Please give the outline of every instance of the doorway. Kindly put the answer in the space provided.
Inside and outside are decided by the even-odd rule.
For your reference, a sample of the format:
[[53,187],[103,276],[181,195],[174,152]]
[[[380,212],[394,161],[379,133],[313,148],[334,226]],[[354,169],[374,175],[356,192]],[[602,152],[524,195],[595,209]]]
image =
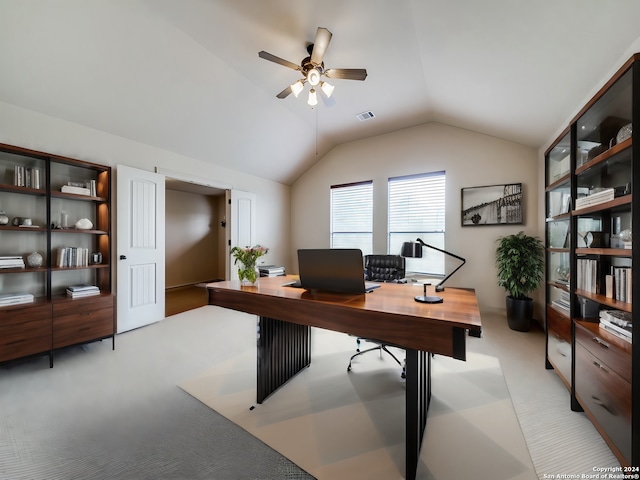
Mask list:
[[227,240],[226,221],[225,189],[184,181],[167,176],[165,184],[166,205],[165,209],[166,229],[165,241],[166,245],[165,259],[166,263],[165,278],[165,316],[170,316],[203,306],[208,303],[208,296],[205,284],[225,279],[225,264],[226,250],[225,245]]

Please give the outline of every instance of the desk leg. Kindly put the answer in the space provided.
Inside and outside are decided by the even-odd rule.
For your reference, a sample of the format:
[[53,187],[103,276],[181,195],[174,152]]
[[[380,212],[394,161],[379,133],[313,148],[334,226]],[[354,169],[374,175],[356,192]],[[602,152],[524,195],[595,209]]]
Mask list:
[[309,326],[295,324],[275,319],[260,316],[258,323],[257,342],[257,403],[261,404],[269,396],[301,370],[310,365],[311,355],[310,345],[311,339]]
[[407,480],[415,480],[420,450],[426,426],[427,415],[431,394],[431,357],[428,352],[406,349],[406,476]]

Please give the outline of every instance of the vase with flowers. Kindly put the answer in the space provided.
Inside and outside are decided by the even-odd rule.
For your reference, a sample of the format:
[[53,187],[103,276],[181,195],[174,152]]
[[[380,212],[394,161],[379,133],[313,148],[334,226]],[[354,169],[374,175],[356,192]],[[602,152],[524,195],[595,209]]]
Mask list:
[[231,249],[231,254],[235,257],[234,264],[238,266],[238,277],[243,284],[255,284],[258,277],[257,264],[257,260],[268,253],[268,248],[259,245],[243,248],[236,246]]

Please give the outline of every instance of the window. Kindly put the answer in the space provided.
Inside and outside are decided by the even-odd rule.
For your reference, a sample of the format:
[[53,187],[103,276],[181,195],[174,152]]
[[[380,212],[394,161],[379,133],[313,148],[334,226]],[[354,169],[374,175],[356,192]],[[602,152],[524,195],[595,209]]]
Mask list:
[[[419,237],[427,244],[444,249],[445,227],[445,171],[436,172],[416,175],[388,178],[388,253],[393,254],[399,254],[404,241],[414,241]],[[415,272],[436,275],[444,275],[445,268],[444,254],[428,248],[423,247],[423,258],[406,258],[406,268],[408,272]]]
[[364,255],[372,253],[373,237],[373,181],[366,181],[352,184],[331,186],[331,235],[330,244],[331,248],[360,248]]

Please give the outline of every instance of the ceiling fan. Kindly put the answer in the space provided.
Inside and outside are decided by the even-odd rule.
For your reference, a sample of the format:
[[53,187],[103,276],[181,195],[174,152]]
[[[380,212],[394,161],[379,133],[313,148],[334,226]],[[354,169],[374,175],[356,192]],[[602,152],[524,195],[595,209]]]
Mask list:
[[302,59],[300,66],[264,51],[259,52],[259,57],[301,72],[303,78],[298,80],[280,92],[276,97],[284,100],[291,92],[297,97],[303,89],[305,82],[311,86],[308,103],[311,107],[318,104],[315,87],[319,86],[326,96],[330,97],[333,92],[334,86],[321,79],[323,75],[328,78],[339,79],[357,80],[364,81],[368,75],[366,69],[325,69],[323,59],[333,34],[326,28],[318,27],[314,43],[307,45],[308,56]]

